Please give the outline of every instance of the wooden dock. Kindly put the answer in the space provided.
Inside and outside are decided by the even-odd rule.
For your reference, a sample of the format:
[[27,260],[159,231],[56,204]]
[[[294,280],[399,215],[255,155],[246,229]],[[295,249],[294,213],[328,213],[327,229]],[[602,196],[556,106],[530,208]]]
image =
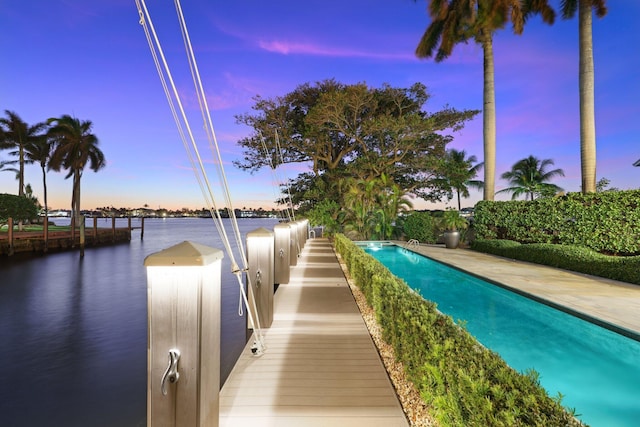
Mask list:
[[247,345],[220,392],[220,426],[236,427],[241,426],[315,427],[324,426],[400,427],[409,425],[384,366],[363,320],[332,248],[327,239],[309,239],[303,250],[296,266],[292,267],[290,282],[279,286],[275,295],[274,320],[271,328],[263,330],[266,352],[258,358],[251,353],[252,339]]
[[140,238],[143,239],[144,233],[144,218],[142,218],[140,227],[131,227],[131,217],[128,218],[128,226],[116,228],[116,218],[112,217],[112,224],[110,228],[98,228],[97,223],[98,218],[93,217],[93,228],[80,226],[71,229],[54,231],[49,231],[45,223],[42,231],[16,231],[12,220],[10,217],[7,232],[0,231],[0,256],[11,256],[17,253],[28,253],[35,254],[73,249],[78,248],[83,255],[85,245],[89,247],[123,243],[128,243],[131,239],[132,230],[140,229]]

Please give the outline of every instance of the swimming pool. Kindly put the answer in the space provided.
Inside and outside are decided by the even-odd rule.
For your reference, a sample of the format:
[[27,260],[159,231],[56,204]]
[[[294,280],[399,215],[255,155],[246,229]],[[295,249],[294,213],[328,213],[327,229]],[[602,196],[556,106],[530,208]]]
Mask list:
[[637,426],[640,419],[640,342],[631,339],[546,305],[542,304],[420,255],[397,246],[372,245],[363,248],[427,299],[437,303],[439,310],[456,320],[466,322],[466,329],[485,346],[499,353],[509,365],[521,372],[534,368],[540,375],[540,383],[552,396],[563,395],[563,403],[566,407],[575,408],[579,418],[593,427]]

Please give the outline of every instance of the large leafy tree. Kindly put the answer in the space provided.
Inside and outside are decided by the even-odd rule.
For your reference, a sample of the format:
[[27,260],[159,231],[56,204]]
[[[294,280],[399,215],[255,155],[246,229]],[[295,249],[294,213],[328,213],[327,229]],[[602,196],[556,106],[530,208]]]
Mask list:
[[531,201],[537,196],[543,196],[552,195],[563,190],[560,187],[548,181],[558,176],[564,176],[564,172],[561,168],[549,170],[548,167],[554,165],[554,161],[550,159],[541,160],[533,156],[530,156],[515,163],[510,171],[506,172],[501,175],[502,179],[508,180],[510,186],[497,192],[512,193],[512,200],[522,195],[528,196]]
[[17,178],[19,183],[18,192],[18,196],[23,196],[25,191],[24,168],[25,164],[32,162],[25,154],[25,149],[28,145],[41,138],[48,124],[44,123],[38,123],[30,125],[21,119],[19,115],[14,112],[9,110],[5,110],[6,117],[0,118],[0,149],[10,149],[9,154],[17,157]]
[[606,0],[561,0],[561,7],[563,19],[571,19],[578,11],[579,39],[579,87],[580,109],[580,142],[582,189],[582,193],[596,192],[596,152],[594,82],[594,64],[592,34],[592,10],[600,19],[607,14]]
[[[283,96],[267,99],[258,96],[254,98],[253,114],[248,113],[236,116],[236,121],[254,129],[253,134],[237,142],[244,148],[244,158],[234,163],[242,169],[254,172],[265,166],[276,165],[284,163],[312,162],[314,173],[335,167],[340,161],[347,149],[343,140],[338,139],[336,135],[324,135],[316,133],[305,123],[308,113],[317,104],[322,93],[343,90],[346,86],[333,80],[325,80],[313,86],[307,83],[299,86],[292,92]],[[279,139],[284,144],[276,144]],[[280,138],[275,138],[277,132]]]
[[447,192],[449,200],[454,197],[454,191],[457,198],[458,210],[461,210],[461,197],[467,198],[470,197],[469,188],[482,189],[485,184],[480,180],[475,179],[484,166],[483,162],[477,163],[477,157],[473,155],[467,157],[467,153],[463,150],[449,149],[442,161],[441,171],[439,175],[438,181]]
[[[387,85],[380,88],[370,88],[365,84],[346,85],[328,79],[314,85],[304,84],[285,96],[266,100],[258,97],[253,108],[256,113],[237,116],[238,122],[253,127],[254,133],[238,142],[244,149],[244,158],[236,163],[239,168],[252,171],[277,163],[305,163],[311,165],[311,172],[300,175],[288,184],[295,203],[305,199],[311,204],[330,197],[339,203],[347,188],[344,184],[346,178],[353,178],[366,182],[385,174],[406,193],[412,193],[425,198],[430,198],[431,181],[437,158],[444,155],[446,144],[453,139],[448,133],[461,129],[479,111],[472,110],[458,111],[449,107],[431,114],[423,110],[429,96],[424,85],[416,84],[409,88],[393,88]],[[279,150],[275,139],[276,129],[281,142]]]
[[98,146],[99,140],[92,132],[92,121],[82,121],[69,115],[63,115],[62,117],[49,119],[50,126],[49,135],[54,141],[55,146],[49,162],[50,168],[54,170],[69,170],[66,178],[73,177],[72,204],[72,219],[80,216],[80,183],[84,169],[88,164],[90,169],[96,172],[106,166],[105,156]]
[[355,238],[389,238],[393,231],[392,225],[400,212],[410,205],[406,197],[410,194],[433,200],[444,194],[434,182],[440,158],[444,156],[447,145],[452,139],[451,133],[461,129],[465,123],[480,112],[471,110],[459,111],[448,107],[432,113],[423,110],[429,96],[424,85],[416,84],[408,88],[394,88],[386,84],[379,88],[371,88],[364,84],[344,85],[330,79],[314,85],[304,84],[285,96],[266,100],[256,97],[255,113],[237,116],[238,122],[254,128],[253,134],[239,141],[244,150],[244,158],[235,164],[241,168],[253,172],[265,166],[271,167],[283,163],[303,163],[310,166],[310,171],[299,175],[287,184],[286,192],[299,210],[310,212],[313,217],[320,216],[330,218],[337,230],[343,231]]
[[451,56],[454,46],[472,40],[482,47],[484,56],[483,118],[484,172],[484,200],[493,200],[495,191],[496,122],[493,36],[496,31],[502,29],[511,21],[515,34],[521,34],[527,17],[534,13],[540,13],[545,22],[552,23],[556,15],[549,6],[547,0],[430,0],[428,9],[431,20],[416,49],[416,55],[420,58],[434,57],[437,63]]

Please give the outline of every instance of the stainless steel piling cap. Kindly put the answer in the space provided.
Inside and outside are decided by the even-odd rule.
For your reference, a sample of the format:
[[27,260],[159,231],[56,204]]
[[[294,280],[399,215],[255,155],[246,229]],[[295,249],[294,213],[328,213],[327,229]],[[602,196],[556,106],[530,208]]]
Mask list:
[[263,227],[254,230],[247,233],[247,237],[271,237],[275,234],[273,232]]
[[144,263],[144,267],[155,266],[202,266],[210,264],[223,258],[225,254],[221,250],[193,242],[185,241],[181,243],[150,255],[145,258]]

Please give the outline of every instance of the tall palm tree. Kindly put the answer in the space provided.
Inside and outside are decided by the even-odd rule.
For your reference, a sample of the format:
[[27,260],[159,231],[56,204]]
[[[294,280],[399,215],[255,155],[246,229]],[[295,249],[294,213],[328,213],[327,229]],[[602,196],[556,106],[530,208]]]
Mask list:
[[0,118],[0,149],[6,149],[13,150],[8,153],[18,157],[17,162],[18,163],[17,176],[19,183],[18,196],[24,196],[25,187],[24,176],[24,166],[31,162],[25,155],[25,147],[36,140],[41,137],[43,132],[46,128],[46,123],[37,123],[31,126],[25,122],[14,112],[9,110],[5,110],[6,117]]
[[530,200],[534,200],[536,195],[545,195],[554,194],[563,190],[559,186],[547,182],[557,176],[564,176],[564,171],[560,169],[547,170],[548,166],[554,165],[554,161],[550,159],[541,160],[533,156],[528,157],[520,160],[513,165],[511,170],[502,174],[501,178],[509,181],[510,187],[501,190],[496,193],[508,192],[506,193],[512,193],[512,201],[521,195],[525,195],[525,199],[529,196]]
[[596,192],[596,155],[594,81],[594,67],[592,33],[592,8],[600,19],[607,14],[606,0],[561,0],[562,15],[564,19],[573,18],[578,10],[579,40],[579,86],[580,108],[580,145],[581,161],[582,193]]
[[458,210],[461,210],[461,197],[468,198],[470,195],[469,188],[484,189],[484,182],[480,180],[475,179],[484,166],[484,162],[476,163],[477,159],[474,154],[466,158],[467,154],[464,150],[448,149],[444,158],[443,165],[442,178],[437,180],[446,189],[450,200],[453,196],[452,192],[456,191]]
[[46,175],[46,168],[52,153],[53,143],[53,139],[47,135],[45,135],[27,144],[25,148],[25,156],[29,161],[39,163],[42,171],[44,199],[44,204],[45,218],[47,218],[48,210],[48,197]]
[[99,140],[92,132],[92,121],[83,121],[68,115],[63,115],[62,117],[49,119],[50,128],[49,135],[54,141],[55,146],[49,164],[51,169],[56,170],[64,169],[69,171],[65,178],[73,177],[72,203],[72,220],[78,218],[80,214],[80,182],[85,166],[89,164],[90,169],[96,172],[106,166],[104,154],[98,147]]
[[493,35],[496,30],[503,29],[510,21],[516,34],[522,33],[527,16],[539,12],[546,23],[554,23],[555,13],[548,4],[548,0],[429,0],[429,13],[431,20],[416,49],[416,54],[420,59],[434,56],[435,62],[440,62],[449,57],[456,44],[465,43],[471,39],[482,46],[484,57],[483,116],[484,172],[484,200],[493,200],[495,192],[496,121],[493,45]]

